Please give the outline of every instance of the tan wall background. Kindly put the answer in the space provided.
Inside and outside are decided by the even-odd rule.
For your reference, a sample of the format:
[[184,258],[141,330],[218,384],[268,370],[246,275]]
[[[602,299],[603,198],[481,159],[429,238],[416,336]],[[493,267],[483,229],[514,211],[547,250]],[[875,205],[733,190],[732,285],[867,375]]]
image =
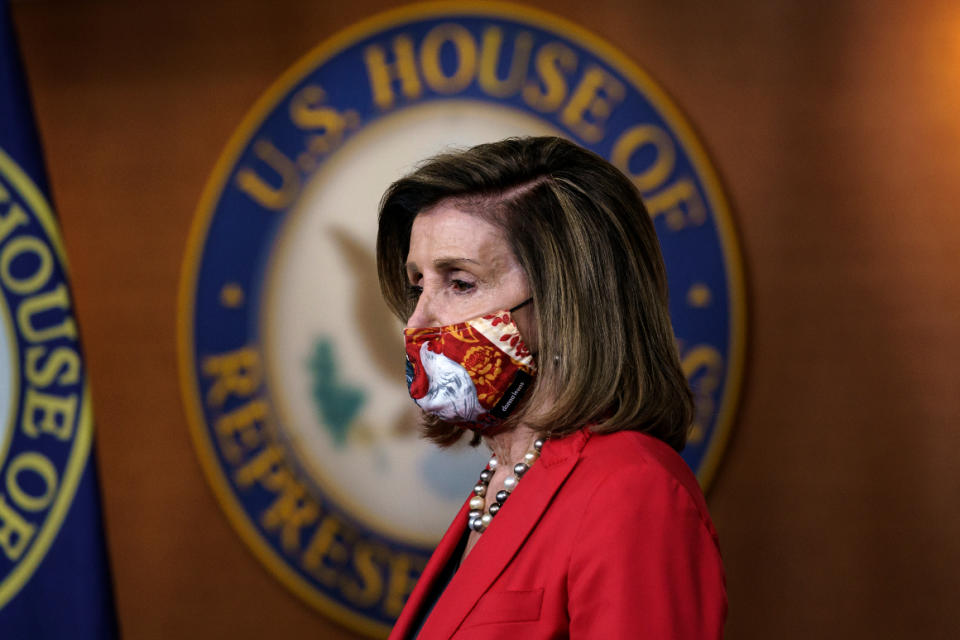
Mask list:
[[[727,2],[531,2],[586,26],[644,65],[677,100],[701,134],[729,190],[748,268],[751,348],[737,429],[708,498],[723,545],[731,606],[728,631],[730,638],[952,638],[960,621],[960,473],[957,462],[960,451],[960,214],[960,5],[951,2],[738,0]],[[13,6],[66,242],[94,389],[99,461],[120,620],[126,638],[354,638],[301,603],[263,569],[231,529],[200,472],[181,405],[175,354],[175,294],[187,232],[200,192],[225,142],[251,104],[279,74],[323,38],[393,3],[375,0],[343,2],[219,0],[203,2],[55,2],[35,0]]]

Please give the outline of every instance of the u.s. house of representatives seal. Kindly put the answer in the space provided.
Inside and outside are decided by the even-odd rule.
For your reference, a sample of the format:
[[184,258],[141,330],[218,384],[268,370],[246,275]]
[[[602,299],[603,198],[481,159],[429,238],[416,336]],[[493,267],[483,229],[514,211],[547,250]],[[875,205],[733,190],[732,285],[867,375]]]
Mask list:
[[198,209],[184,262],[180,302],[180,360],[184,397],[199,455],[215,492],[236,529],[262,562],[288,587],[327,615],[372,636],[384,635],[395,619],[436,542],[467,495],[486,456],[465,446],[443,454],[417,438],[417,413],[404,385],[402,329],[380,299],[374,257],[377,205],[385,188],[419,161],[442,150],[519,135],[563,135],[609,159],[634,180],[655,220],[670,277],[671,309],[685,371],[696,394],[697,413],[684,458],[707,485],[727,438],[742,375],[745,313],[741,263],[728,208],[711,164],[679,110],[641,68],[598,38],[553,16],[509,5],[420,4],[376,17],[334,36],[297,63],[257,102],[229,143],[208,182]]
[[78,331],[66,278],[65,256],[54,216],[43,193],[10,155],[0,148],[0,344],[0,610],[23,588],[47,553],[59,531],[73,499],[90,451],[92,432],[90,395],[79,347]]

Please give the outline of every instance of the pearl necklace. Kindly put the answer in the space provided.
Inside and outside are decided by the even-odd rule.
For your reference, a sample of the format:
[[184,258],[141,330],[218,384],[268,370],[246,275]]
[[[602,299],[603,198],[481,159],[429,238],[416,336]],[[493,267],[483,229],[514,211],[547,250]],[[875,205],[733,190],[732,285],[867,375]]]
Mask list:
[[539,456],[544,442],[541,437],[534,441],[533,446],[523,457],[523,461],[516,464],[513,469],[513,474],[504,480],[504,489],[496,494],[494,502],[484,514],[485,500],[487,488],[495,470],[498,466],[498,461],[495,455],[490,459],[486,468],[481,472],[479,481],[473,490],[473,495],[469,501],[468,529],[482,534],[490,524],[494,516],[499,512],[507,498],[516,487],[522,477]]

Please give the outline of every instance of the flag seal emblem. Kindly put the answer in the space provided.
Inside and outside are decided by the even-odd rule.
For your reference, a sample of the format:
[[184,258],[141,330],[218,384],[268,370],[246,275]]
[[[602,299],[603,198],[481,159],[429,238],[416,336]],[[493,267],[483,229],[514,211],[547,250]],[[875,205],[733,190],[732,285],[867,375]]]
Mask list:
[[31,179],[4,150],[0,149],[0,357],[4,361],[0,367],[0,609],[12,599],[32,576],[58,534],[74,496],[89,455],[92,437],[91,403],[86,374],[80,353],[78,332],[66,278],[67,267],[61,240],[49,203]]
[[714,168],[679,109],[640,67],[603,40],[551,14],[502,3],[427,3],[380,14],[334,36],[296,63],[260,98],[233,135],[207,183],[196,214],[183,265],[178,312],[181,385],[195,445],[210,484],[232,524],[261,562],[292,591],[327,615],[369,636],[386,636],[438,538],[468,494],[485,456],[467,448],[440,453],[416,439],[416,414],[404,385],[402,329],[380,300],[373,255],[378,201],[385,188],[419,161],[452,145],[465,146],[515,135],[562,135],[608,158],[636,183],[654,219],[670,277],[671,311],[684,369],[696,396],[696,416],[684,457],[705,486],[711,481],[730,429],[742,381],[746,330],[743,270],[732,217]]

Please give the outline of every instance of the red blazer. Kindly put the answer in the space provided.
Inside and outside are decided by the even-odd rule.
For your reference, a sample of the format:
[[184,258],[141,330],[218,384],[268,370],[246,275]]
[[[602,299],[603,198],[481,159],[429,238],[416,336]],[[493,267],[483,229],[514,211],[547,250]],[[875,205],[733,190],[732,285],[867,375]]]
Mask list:
[[[527,640],[557,638],[618,640],[625,638],[721,639],[727,608],[724,574],[716,535],[697,481],[679,455],[659,440],[629,430],[600,436],[585,429],[563,439],[546,441],[540,459],[533,465],[453,577],[420,631],[421,640],[520,638]],[[434,552],[391,633],[390,640],[409,639],[429,589],[450,558],[466,527],[467,509],[464,505]]]

